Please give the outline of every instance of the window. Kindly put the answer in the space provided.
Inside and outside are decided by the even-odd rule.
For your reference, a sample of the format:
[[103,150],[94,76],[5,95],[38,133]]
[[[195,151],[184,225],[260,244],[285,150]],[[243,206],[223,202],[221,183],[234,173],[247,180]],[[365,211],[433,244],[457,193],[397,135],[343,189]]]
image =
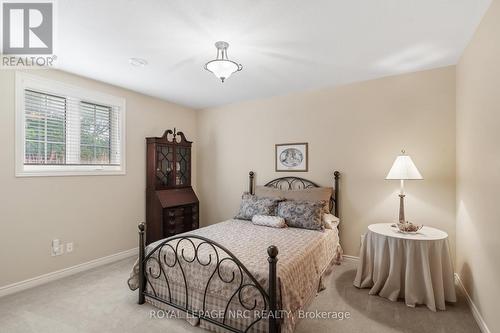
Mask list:
[[110,158],[111,154],[111,140],[110,136],[111,130],[111,108],[107,106],[103,106],[86,102],[80,102],[80,119],[81,123],[80,130],[80,161],[84,164],[111,164]]
[[125,104],[123,99],[66,85],[61,83],[22,73],[17,73],[16,86],[16,176],[35,176],[125,174],[124,140]]
[[62,97],[41,93],[31,90],[25,89],[25,156],[24,163],[28,165],[34,165],[65,164],[66,138],[65,134],[66,112],[66,99]]

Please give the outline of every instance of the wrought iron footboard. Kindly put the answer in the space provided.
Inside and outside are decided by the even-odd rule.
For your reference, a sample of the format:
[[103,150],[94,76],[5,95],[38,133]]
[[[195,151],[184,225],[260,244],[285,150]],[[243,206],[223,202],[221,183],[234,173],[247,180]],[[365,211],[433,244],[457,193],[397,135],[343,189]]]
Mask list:
[[[146,255],[144,234],[145,226],[142,222],[139,226],[139,296],[138,303],[143,305],[146,296],[152,299],[180,310],[191,316],[196,317],[233,332],[240,333],[248,332],[254,325],[267,317],[270,333],[276,333],[280,331],[277,297],[277,262],[278,248],[272,245],[267,249],[269,266],[269,286],[268,293],[242,263],[226,248],[209,239],[195,235],[185,235],[172,237],[163,241]],[[209,269],[209,278],[205,285],[201,309],[195,309],[189,302],[189,282],[185,272],[186,265],[196,262],[200,265]],[[209,313],[211,309],[207,309],[207,297],[211,284],[217,276],[222,283],[233,284],[237,286],[227,301],[221,318],[214,319]],[[227,322],[228,312],[233,301],[243,308],[254,313],[263,313],[259,315],[243,329],[232,326]],[[183,280],[184,293],[185,293],[183,302],[172,297],[171,282],[166,271],[178,267]],[[162,298],[154,288],[150,280],[154,279],[162,279],[167,288],[168,294],[167,299]],[[253,299],[253,305],[248,305],[248,301],[243,300],[243,291],[253,289],[256,295]],[[234,265],[230,278],[225,277],[220,268],[223,263]],[[206,258],[201,258],[199,250],[203,247],[207,247],[211,251]],[[179,247],[181,243],[187,245],[191,252],[191,257],[185,254],[185,246]],[[259,296],[261,308],[256,312],[257,304],[257,296]],[[165,251],[170,251],[170,260],[166,256]],[[158,267],[155,273],[151,266]],[[153,264],[149,266],[147,273],[146,269],[149,262]],[[145,290],[148,284],[150,291]]]

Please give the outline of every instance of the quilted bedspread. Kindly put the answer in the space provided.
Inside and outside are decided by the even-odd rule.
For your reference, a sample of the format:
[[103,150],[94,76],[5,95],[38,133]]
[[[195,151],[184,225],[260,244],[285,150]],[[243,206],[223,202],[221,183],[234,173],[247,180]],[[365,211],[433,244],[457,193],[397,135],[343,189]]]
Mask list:
[[[156,250],[146,264],[147,287],[146,292],[196,312],[204,314],[217,321],[242,330],[250,326],[249,332],[267,332],[267,320],[264,309],[266,304],[261,294],[247,275],[220,249],[216,249],[198,239],[169,241],[169,245]],[[179,235],[195,235],[207,238],[225,247],[243,264],[267,293],[269,268],[267,249],[272,244],[278,248],[278,290],[280,314],[282,318],[281,331],[285,333],[293,331],[298,322],[298,312],[307,308],[322,287],[322,280],[340,260],[341,254],[337,228],[320,231],[292,228],[273,228],[255,225],[249,221],[237,220],[230,220]],[[186,319],[191,323],[214,331],[223,332],[228,331],[204,320],[178,312],[178,316]],[[128,282],[131,289],[137,289],[137,263]],[[164,310],[172,310],[173,308],[157,301],[153,298],[145,297],[148,302]],[[151,251],[164,240],[147,245],[146,254]]]

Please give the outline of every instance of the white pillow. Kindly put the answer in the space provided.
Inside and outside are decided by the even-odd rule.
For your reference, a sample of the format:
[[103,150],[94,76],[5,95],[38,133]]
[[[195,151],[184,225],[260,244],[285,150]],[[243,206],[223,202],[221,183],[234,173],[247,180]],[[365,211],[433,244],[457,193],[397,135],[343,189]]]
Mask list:
[[252,223],[258,225],[271,227],[278,228],[283,228],[287,227],[286,223],[284,218],[278,216],[260,215],[254,215],[252,218]]
[[325,229],[333,229],[337,227],[340,221],[340,219],[334,215],[325,213],[324,215],[323,213],[323,222]]

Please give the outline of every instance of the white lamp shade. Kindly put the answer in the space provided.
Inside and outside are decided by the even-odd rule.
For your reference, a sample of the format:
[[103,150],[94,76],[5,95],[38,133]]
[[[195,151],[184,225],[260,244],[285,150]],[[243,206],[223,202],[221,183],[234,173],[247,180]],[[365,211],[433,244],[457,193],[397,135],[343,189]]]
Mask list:
[[391,180],[419,180],[424,179],[413,162],[410,156],[406,155],[399,155],[396,159],[391,168],[386,178],[386,179]]

